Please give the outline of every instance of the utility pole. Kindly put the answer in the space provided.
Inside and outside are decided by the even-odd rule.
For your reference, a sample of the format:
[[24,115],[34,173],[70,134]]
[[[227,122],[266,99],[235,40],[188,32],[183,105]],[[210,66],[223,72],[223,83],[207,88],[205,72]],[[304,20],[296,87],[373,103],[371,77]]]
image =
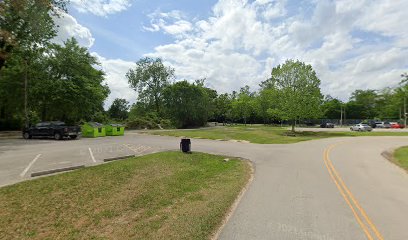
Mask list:
[[343,125],[343,107],[341,104],[341,109],[339,110],[341,110],[340,123],[341,128]]
[[406,129],[407,125],[406,127],[407,124],[407,117],[406,102],[406,95],[404,91],[404,124]]
[[28,107],[27,109],[28,101],[28,93],[27,95],[28,87],[28,68],[27,60],[26,58],[24,59],[25,65],[24,82],[24,104],[25,122],[25,127],[28,127],[29,123],[28,116]]

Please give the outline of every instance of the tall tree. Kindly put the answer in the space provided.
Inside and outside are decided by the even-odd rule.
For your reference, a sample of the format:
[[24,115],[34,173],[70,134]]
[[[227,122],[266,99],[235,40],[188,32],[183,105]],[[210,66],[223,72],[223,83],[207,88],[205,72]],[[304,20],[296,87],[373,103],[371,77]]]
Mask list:
[[104,72],[94,67],[100,65],[96,58],[89,53],[87,48],[79,46],[76,40],[73,38],[66,41],[64,46],[56,45],[52,45],[52,51],[49,51],[48,68],[49,81],[38,81],[38,85],[33,86],[36,90],[37,105],[42,109],[46,110],[46,118],[60,119],[70,121],[77,121],[81,119],[89,120],[97,112],[103,112],[103,103],[110,92],[108,87],[104,81]]
[[59,16],[59,12],[66,10],[67,1],[63,0],[5,0],[0,2],[0,69],[3,67],[6,60],[13,51],[22,51],[26,54],[37,51],[46,46],[49,42],[49,40],[56,36],[56,28],[52,16]]
[[218,122],[222,122],[225,123],[231,110],[231,101],[230,96],[226,93],[222,94],[221,94],[216,98],[214,103],[215,107],[214,113],[215,117],[215,118]]
[[184,81],[180,81],[166,87],[164,92],[165,106],[168,116],[176,122],[179,127],[191,127],[204,126],[208,120],[209,112],[209,99],[208,92],[201,86],[194,83],[192,84],[185,80]]
[[338,99],[334,98],[329,95],[327,96],[326,96],[323,102],[322,107],[323,116],[328,119],[340,119],[341,117],[341,113],[343,105],[343,103]]
[[141,59],[136,63],[136,69],[131,69],[127,72],[126,76],[130,85],[134,90],[138,92],[138,97],[139,101],[153,106],[158,114],[161,114],[161,108],[163,97],[163,91],[168,85],[169,87],[170,82],[174,77],[174,69],[170,67],[167,67],[163,64],[161,59],[159,58],[154,59],[146,57]]
[[114,119],[123,120],[127,118],[129,113],[128,114],[129,107],[129,103],[126,99],[116,98],[113,102],[108,111],[110,117]]
[[236,117],[242,119],[244,124],[246,125],[248,120],[254,112],[255,108],[254,107],[254,93],[250,92],[250,89],[248,85],[246,85],[240,89],[240,91],[236,98],[232,103],[232,109]]
[[28,117],[29,113],[28,90],[30,83],[30,79],[32,75],[32,64],[37,58],[41,56],[52,38],[56,36],[56,30],[52,15],[57,16],[60,11],[65,9],[67,1],[61,0],[4,0],[0,2],[0,72],[10,59],[13,57],[15,58],[9,62],[22,66],[19,79],[23,80],[24,109],[25,121],[27,126],[29,120]]
[[265,88],[260,90],[255,102],[256,110],[258,114],[261,118],[262,119],[264,124],[268,123],[274,116],[273,112],[276,107],[275,101],[276,99],[276,92],[274,89],[270,88]]
[[295,120],[320,117],[320,107],[323,97],[320,90],[320,81],[317,77],[315,72],[311,66],[299,61],[287,60],[285,64],[279,65],[272,69],[271,78],[261,84],[267,88],[270,88],[276,90],[276,101],[277,107],[275,111],[279,118],[286,120],[291,120],[292,124],[292,131],[295,131]]
[[369,90],[356,90],[352,93],[350,98],[349,105],[354,106],[359,109],[359,116],[355,116],[356,118],[363,119],[372,119],[378,117],[377,108],[377,101],[379,97],[376,90],[372,90],[368,89]]

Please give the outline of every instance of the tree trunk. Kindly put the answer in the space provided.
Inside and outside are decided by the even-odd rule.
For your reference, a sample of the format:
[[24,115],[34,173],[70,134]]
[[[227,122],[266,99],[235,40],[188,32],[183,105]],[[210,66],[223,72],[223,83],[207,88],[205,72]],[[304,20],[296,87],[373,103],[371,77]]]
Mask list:
[[28,111],[27,105],[28,97],[27,90],[28,92],[28,70],[27,61],[25,58],[25,65],[24,82],[24,105],[25,123],[25,127],[27,127],[29,126]]
[[292,130],[290,131],[295,132],[295,121],[296,120],[292,121]]

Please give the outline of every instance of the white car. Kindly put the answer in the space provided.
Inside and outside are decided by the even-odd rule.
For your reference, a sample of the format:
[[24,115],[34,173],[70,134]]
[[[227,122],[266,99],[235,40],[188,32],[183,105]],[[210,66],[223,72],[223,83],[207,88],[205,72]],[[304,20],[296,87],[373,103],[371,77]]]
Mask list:
[[351,127],[350,128],[351,131],[372,131],[372,127],[368,126],[370,125],[364,124],[357,124]]

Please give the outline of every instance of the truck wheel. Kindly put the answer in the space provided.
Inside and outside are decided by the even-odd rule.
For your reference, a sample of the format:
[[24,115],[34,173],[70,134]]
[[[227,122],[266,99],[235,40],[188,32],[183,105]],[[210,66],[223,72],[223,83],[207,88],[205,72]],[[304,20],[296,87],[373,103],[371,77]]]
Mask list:
[[33,137],[28,133],[30,132],[26,132],[23,134],[23,138],[26,139],[30,139]]
[[62,135],[59,133],[55,133],[54,135],[54,139],[57,140],[61,140],[62,139]]
[[74,140],[77,139],[77,135],[74,135],[70,136],[70,138]]

